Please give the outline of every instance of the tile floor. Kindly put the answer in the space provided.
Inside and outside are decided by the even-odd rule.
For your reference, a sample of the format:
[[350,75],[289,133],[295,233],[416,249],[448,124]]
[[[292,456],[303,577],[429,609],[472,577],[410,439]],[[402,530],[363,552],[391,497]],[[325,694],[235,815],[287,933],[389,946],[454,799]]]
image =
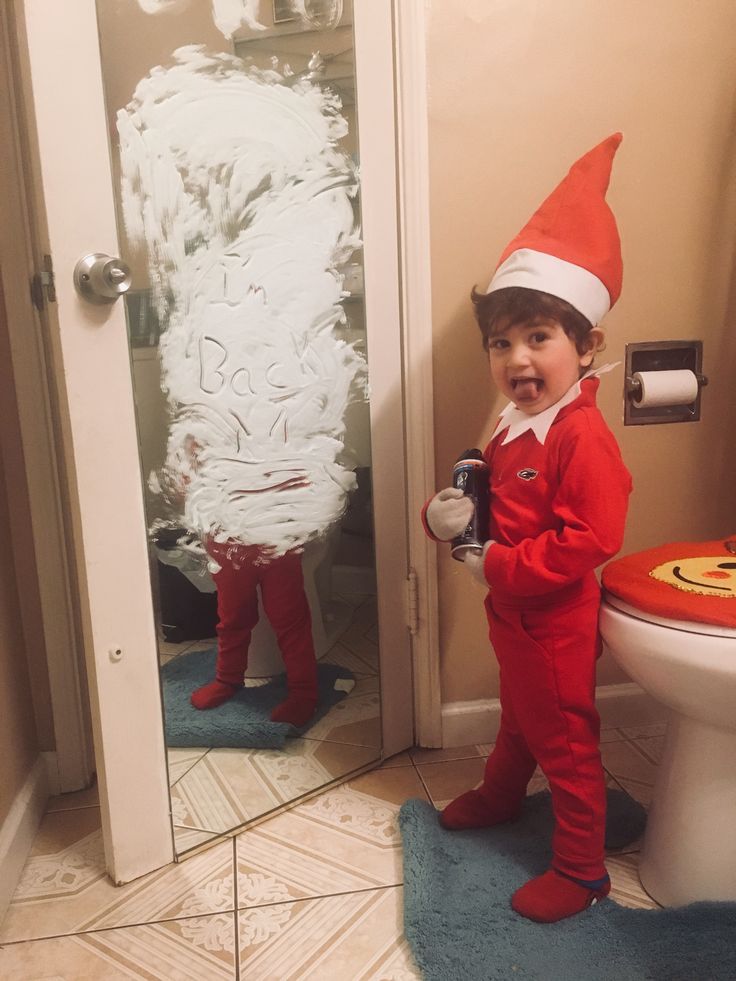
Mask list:
[[[448,750],[410,750],[389,760],[380,767],[252,828],[221,840],[183,861],[117,889],[104,877],[98,807],[93,790],[52,800],[0,934],[0,977],[5,981],[111,981],[119,979],[286,981],[410,981],[419,977],[402,934],[402,882],[401,851],[396,819],[401,802],[415,796],[439,806],[481,779],[487,745]],[[644,804],[648,802],[662,742],[663,726],[604,730],[603,759],[611,783],[625,788]],[[637,880],[638,844],[607,859],[616,901],[629,907],[654,907]],[[541,776],[533,781],[532,792],[545,784]]]

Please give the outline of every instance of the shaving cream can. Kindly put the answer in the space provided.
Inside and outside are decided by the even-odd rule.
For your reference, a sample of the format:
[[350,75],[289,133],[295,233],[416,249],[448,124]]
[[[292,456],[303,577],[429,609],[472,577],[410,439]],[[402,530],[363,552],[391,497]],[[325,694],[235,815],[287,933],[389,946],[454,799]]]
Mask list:
[[480,450],[475,448],[465,451],[458,459],[454,466],[452,483],[453,487],[461,489],[464,495],[470,499],[473,505],[473,512],[469,522],[464,531],[451,541],[451,553],[454,559],[463,561],[468,551],[482,552],[483,547],[489,536],[489,506],[490,502],[489,479],[489,469]]

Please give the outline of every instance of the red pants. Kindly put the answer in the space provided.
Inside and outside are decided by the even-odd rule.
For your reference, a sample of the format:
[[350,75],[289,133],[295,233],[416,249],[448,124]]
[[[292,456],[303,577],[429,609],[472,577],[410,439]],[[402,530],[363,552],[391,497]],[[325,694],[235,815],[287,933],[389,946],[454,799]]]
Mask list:
[[604,850],[606,790],[599,749],[600,721],[595,706],[595,664],[600,651],[598,624],[600,594],[595,578],[581,582],[564,601],[544,608],[522,608],[501,605],[489,594],[486,604],[491,639],[500,665],[501,724],[496,743],[486,765],[484,783],[492,797],[506,799],[513,806],[520,803],[537,763],[549,781],[556,826],[552,843],[554,869],[580,879],[595,880],[605,875]]
[[317,669],[312,635],[310,607],[305,593],[300,554],[290,553],[262,564],[256,562],[260,554],[258,547],[209,542],[206,545],[207,551],[221,567],[213,576],[218,592],[218,648],[216,668],[216,680],[236,685],[242,684],[247,664],[251,632],[259,620],[257,588],[260,587],[263,608],[276,636],[285,663],[288,694],[317,700]]

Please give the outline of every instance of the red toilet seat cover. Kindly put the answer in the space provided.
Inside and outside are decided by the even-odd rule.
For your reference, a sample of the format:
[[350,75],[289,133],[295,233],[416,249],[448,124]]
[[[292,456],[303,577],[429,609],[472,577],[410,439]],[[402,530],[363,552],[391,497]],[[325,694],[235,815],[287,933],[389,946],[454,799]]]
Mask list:
[[603,569],[602,584],[606,590],[638,609],[669,619],[694,621],[734,628],[736,624],[736,535],[729,538],[706,542],[682,542],[669,544],[614,560]]

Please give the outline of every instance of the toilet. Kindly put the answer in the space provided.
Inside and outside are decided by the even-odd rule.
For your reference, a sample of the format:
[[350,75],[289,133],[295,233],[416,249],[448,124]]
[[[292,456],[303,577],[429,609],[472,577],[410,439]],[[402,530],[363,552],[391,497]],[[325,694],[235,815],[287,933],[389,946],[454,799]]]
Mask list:
[[[331,570],[340,532],[338,527],[330,530],[324,538],[309,543],[304,550],[302,565],[305,592],[310,606],[315,654],[318,659],[326,654],[349,623],[351,612],[347,605],[331,598]],[[285,671],[283,659],[275,634],[265,614],[259,593],[259,620],[252,632],[245,678],[251,681],[266,680]]]
[[631,679],[670,710],[663,756],[657,775],[639,866],[640,881],[649,895],[663,906],[678,906],[697,901],[736,901],[736,537],[713,542],[672,544],[616,560],[604,568],[600,631],[613,657]]

